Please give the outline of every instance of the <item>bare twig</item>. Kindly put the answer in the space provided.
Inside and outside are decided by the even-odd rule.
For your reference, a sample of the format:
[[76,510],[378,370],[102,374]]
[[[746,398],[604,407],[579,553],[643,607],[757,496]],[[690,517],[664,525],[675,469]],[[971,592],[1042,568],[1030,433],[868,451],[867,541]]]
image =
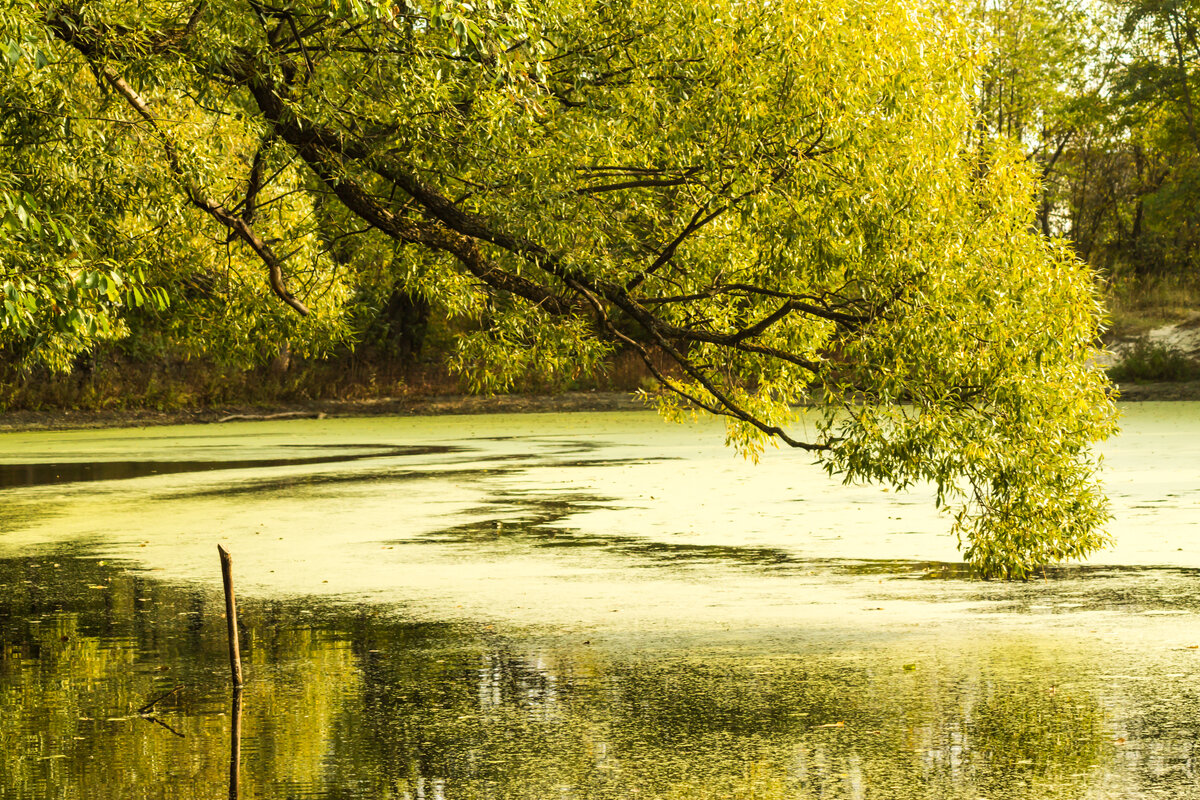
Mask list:
[[164,693],[158,696],[140,708],[138,709],[138,713],[145,716],[156,704],[179,691],[184,687],[180,686],[175,686],[175,687]]

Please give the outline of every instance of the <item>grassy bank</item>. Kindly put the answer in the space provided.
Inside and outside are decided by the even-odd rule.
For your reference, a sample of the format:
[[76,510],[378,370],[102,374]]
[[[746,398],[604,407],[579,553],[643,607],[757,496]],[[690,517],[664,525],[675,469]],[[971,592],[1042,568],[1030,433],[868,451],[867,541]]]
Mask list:
[[[465,395],[465,380],[452,374],[445,362],[437,359],[412,364],[351,356],[322,360],[291,359],[287,365],[277,363],[239,370],[203,360],[140,362],[115,353],[100,353],[69,374],[55,374],[43,369],[26,371],[10,366],[0,369],[0,412],[30,411],[35,412],[73,411],[96,412],[145,410],[155,412],[202,411],[209,409],[302,406],[315,403],[367,403],[384,399],[418,401],[425,398]],[[551,395],[566,392],[631,392],[654,385],[646,366],[629,354],[617,354],[598,371],[556,387],[529,381],[514,387],[513,395]]]
[[1116,359],[1109,369],[1110,378],[1124,387],[1138,384],[1164,382],[1187,382],[1200,380],[1200,278],[1167,274],[1163,276],[1146,276],[1136,280],[1114,280],[1109,283],[1106,296],[1111,322],[1104,341]]
[[1108,339],[1115,341],[1127,341],[1144,335],[1156,328],[1186,321],[1200,312],[1200,276],[1163,275],[1153,276],[1113,278],[1107,283],[1105,297],[1109,318]]

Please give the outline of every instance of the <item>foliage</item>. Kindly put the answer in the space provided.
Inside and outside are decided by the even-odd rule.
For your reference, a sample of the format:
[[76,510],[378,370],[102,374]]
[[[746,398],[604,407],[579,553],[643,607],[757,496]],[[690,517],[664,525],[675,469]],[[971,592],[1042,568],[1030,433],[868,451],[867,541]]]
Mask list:
[[149,306],[164,309],[167,300],[161,289],[145,286],[140,268],[134,261],[120,265],[112,258],[98,257],[84,261],[80,251],[85,248],[66,225],[45,212],[28,192],[0,190],[0,233],[0,292],[3,296],[3,313],[0,317],[0,347],[16,352],[23,362],[44,364],[62,370],[75,356],[98,343],[118,338],[125,330],[117,311],[122,308]]
[[1123,353],[1120,361],[1108,370],[1109,377],[1115,381],[1123,382],[1168,381],[1186,381],[1200,379],[1200,364],[1176,349],[1164,344],[1146,339],[1140,339],[1127,352]]
[[1123,0],[1083,5],[1044,0],[1028,1],[986,3],[984,17],[993,33],[994,55],[982,83],[980,107],[988,132],[1016,139],[1043,171],[1043,196],[1038,216],[1043,232],[1067,236],[1081,257],[1115,277],[1130,275],[1141,281],[1164,275],[1194,274],[1200,250],[1200,221],[1195,210],[1200,199],[1200,145],[1193,99],[1198,89],[1196,25],[1200,7],[1192,0]]
[[1123,40],[1111,89],[1119,131],[1129,140],[1134,169],[1129,194],[1133,195],[1123,255],[1137,272],[1184,273],[1194,271],[1200,243],[1196,225],[1200,224],[1195,208],[1200,196],[1200,135],[1197,131],[1193,96],[1200,88],[1200,71],[1195,63],[1198,53],[1195,29],[1200,6],[1187,0],[1126,0],[1116,5],[1122,17]]
[[1038,225],[1048,237],[1055,226],[1055,210],[1069,198],[1075,164],[1072,155],[1096,133],[1097,123],[1104,113],[1102,96],[1107,65],[1101,56],[1111,32],[1102,15],[1065,0],[983,0],[969,7],[987,47],[987,58],[978,78],[977,101],[979,113],[976,132],[982,144],[1000,137],[1014,141],[1038,171],[1042,186],[1037,215]]
[[[243,258],[227,249],[227,240],[198,224],[197,212],[172,190],[168,166],[138,121],[124,118],[125,107],[109,87],[95,82],[96,71],[77,58],[57,51],[34,6],[21,4],[0,10],[0,74],[0,104],[6,112],[0,118],[0,199],[7,208],[0,226],[0,272],[13,305],[0,320],[0,348],[29,366],[68,372],[74,361],[99,345],[122,338],[131,331],[148,341],[163,335],[171,340],[170,356],[187,358],[202,354],[235,365],[250,365],[273,355],[280,339],[293,339],[299,352],[323,351],[340,335],[335,303],[325,305],[331,313],[321,321],[301,326],[295,315],[261,302],[265,278]],[[236,157],[238,146],[213,129],[209,138],[228,157]],[[169,116],[184,109],[162,102]],[[192,130],[205,123],[195,117]]]
[[[1067,249],[1033,231],[1037,177],[1018,152],[1003,142],[971,146],[977,120],[972,100],[982,56],[969,18],[936,4],[874,0],[691,3],[572,0],[407,3],[312,0],[126,4],[100,0],[51,7],[22,2],[0,13],[0,36],[43,55],[8,83],[11,153],[33,166],[16,171],[22,193],[63,186],[54,202],[95,242],[85,257],[141,264],[173,302],[167,328],[188,341],[250,359],[287,341],[312,351],[353,336],[344,308],[366,285],[398,286],[464,321],[457,362],[477,390],[502,389],[524,372],[564,380],[621,346],[639,354],[667,390],[660,405],[668,416],[700,408],[727,417],[729,442],[751,458],[770,440],[809,450],[847,480],[936,483],[940,503],[953,510],[967,557],[987,575],[1020,577],[1044,562],[1084,555],[1102,542],[1103,507],[1089,446],[1112,431],[1113,411],[1103,374],[1089,367],[1101,312],[1090,273]],[[819,400],[826,413],[813,441],[797,441],[787,429],[795,403]]]

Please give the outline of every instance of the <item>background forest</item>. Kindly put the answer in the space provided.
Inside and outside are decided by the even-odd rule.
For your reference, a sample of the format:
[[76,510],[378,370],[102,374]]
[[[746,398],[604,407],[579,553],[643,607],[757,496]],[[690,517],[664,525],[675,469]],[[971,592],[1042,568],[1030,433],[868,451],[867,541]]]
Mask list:
[[[161,155],[134,126],[90,125],[84,134],[69,129],[89,117],[100,123],[120,101],[101,91],[94,109],[81,109],[52,81],[35,78],[55,57],[13,23],[0,30],[0,140],[0,238],[3,242],[5,312],[0,318],[0,408],[186,407],[226,403],[454,392],[463,389],[541,391],[568,388],[635,388],[652,384],[646,366],[621,349],[565,366],[552,364],[555,352],[535,353],[503,380],[472,386],[472,334],[521,336],[490,309],[462,307],[456,287],[439,285],[427,254],[379,252],[358,244],[336,207],[296,201],[300,179],[266,140],[245,166],[271,187],[271,196],[254,200],[251,186],[241,214],[268,218],[289,246],[333,255],[340,270],[303,269],[306,253],[289,251],[292,287],[316,312],[303,318],[270,293],[261,265],[220,228],[198,221],[186,202],[165,208],[153,188],[166,180]],[[975,84],[976,142],[981,154],[1003,139],[1015,144],[1042,177],[1036,225],[1046,237],[1061,237],[1098,273],[1108,299],[1111,342],[1130,342],[1158,325],[1189,321],[1200,306],[1200,140],[1194,95],[1200,95],[1200,2],[1189,0],[1083,3],[1066,0],[987,0],[962,9],[973,21],[982,65]],[[1119,380],[1196,378],[1193,361],[1160,345],[1125,346],[1112,375]],[[120,182],[91,169],[115,154],[129,165]],[[206,130],[209,143],[224,138],[237,148],[235,128]],[[73,143],[54,152],[55,140]],[[134,76],[153,84],[154,74]]]

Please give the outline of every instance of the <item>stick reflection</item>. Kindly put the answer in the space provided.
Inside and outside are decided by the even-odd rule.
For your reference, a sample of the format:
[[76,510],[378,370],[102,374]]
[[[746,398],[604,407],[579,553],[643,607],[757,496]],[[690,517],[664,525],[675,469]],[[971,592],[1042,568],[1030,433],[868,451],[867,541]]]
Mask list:
[[241,727],[242,713],[242,687],[235,686],[232,691],[230,744],[229,789],[228,795],[230,800],[237,800],[239,795]]

